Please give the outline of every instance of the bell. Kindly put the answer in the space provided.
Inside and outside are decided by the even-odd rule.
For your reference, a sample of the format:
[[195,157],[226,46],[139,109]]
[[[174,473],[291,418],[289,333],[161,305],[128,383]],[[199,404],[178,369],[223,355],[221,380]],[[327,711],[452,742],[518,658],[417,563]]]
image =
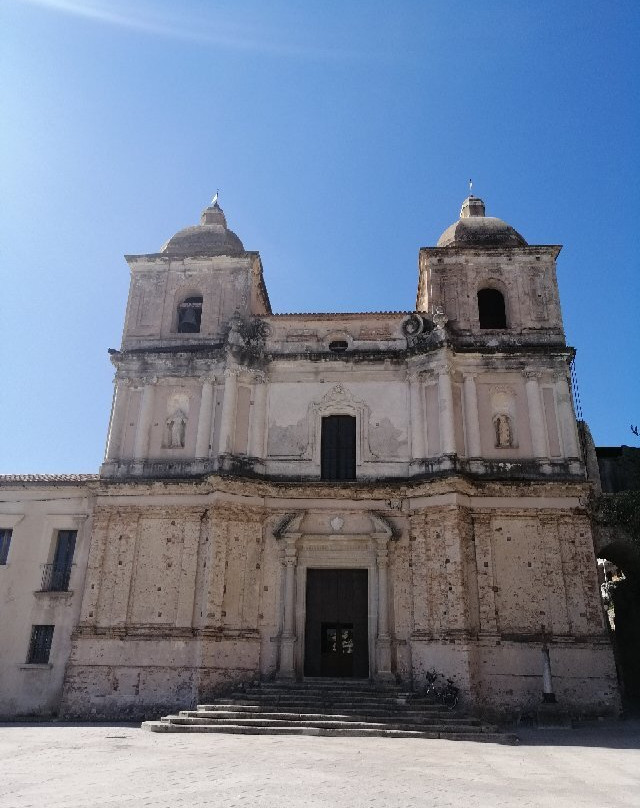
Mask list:
[[179,320],[178,329],[179,333],[198,333],[200,330],[200,322],[199,313],[192,307],[179,309]]

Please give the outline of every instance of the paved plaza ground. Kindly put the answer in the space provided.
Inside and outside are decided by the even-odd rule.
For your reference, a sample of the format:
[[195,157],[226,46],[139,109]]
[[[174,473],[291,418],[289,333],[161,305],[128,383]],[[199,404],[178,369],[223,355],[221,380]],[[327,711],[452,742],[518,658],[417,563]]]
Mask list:
[[113,808],[145,806],[156,808],[197,808],[201,806],[283,808],[327,806],[415,808],[530,806],[556,808],[614,808],[640,805],[640,720],[598,724],[574,730],[518,730],[522,742],[518,746],[432,740],[369,738],[152,734],[132,725],[0,724],[0,807],[5,808]]

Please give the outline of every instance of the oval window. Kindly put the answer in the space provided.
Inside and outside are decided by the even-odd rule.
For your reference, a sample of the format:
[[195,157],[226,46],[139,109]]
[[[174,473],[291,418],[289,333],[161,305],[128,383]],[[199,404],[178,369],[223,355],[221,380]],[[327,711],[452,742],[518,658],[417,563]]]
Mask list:
[[348,346],[348,342],[345,340],[334,340],[329,343],[329,349],[333,352],[342,352],[347,350]]

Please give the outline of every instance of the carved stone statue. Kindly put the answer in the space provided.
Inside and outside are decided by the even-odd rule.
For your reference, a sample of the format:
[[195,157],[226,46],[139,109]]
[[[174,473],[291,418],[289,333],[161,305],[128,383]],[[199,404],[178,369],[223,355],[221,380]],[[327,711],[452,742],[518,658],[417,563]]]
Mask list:
[[164,446],[167,448],[184,448],[185,444],[186,426],[187,418],[184,412],[178,410],[167,418],[165,424]]
[[496,435],[496,447],[511,447],[513,444],[513,434],[509,416],[505,414],[499,414],[494,420],[495,431]]

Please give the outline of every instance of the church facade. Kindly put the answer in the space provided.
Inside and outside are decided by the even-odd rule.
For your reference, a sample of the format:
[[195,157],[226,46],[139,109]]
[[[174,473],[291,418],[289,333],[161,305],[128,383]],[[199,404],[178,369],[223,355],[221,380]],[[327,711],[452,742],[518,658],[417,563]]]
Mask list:
[[216,201],[203,212],[200,224],[178,232],[155,254],[127,256],[132,278],[121,349],[111,352],[116,374],[107,452],[99,476],[85,480],[84,560],[61,686],[60,710],[70,717],[139,717],[190,705],[227,686],[256,679],[361,678],[419,687],[429,669],[453,678],[467,704],[490,714],[509,715],[535,708],[542,698],[543,648],[548,648],[556,698],[574,714],[604,714],[617,707],[616,673],[599,597],[591,525],[582,503],[589,490],[570,389],[571,350],[565,342],[556,277],[557,246],[533,246],[503,220],[486,216],[483,201],[471,196],[436,246],[420,249],[416,308],[408,312],[273,314],[266,290],[259,253],[245,250]]

